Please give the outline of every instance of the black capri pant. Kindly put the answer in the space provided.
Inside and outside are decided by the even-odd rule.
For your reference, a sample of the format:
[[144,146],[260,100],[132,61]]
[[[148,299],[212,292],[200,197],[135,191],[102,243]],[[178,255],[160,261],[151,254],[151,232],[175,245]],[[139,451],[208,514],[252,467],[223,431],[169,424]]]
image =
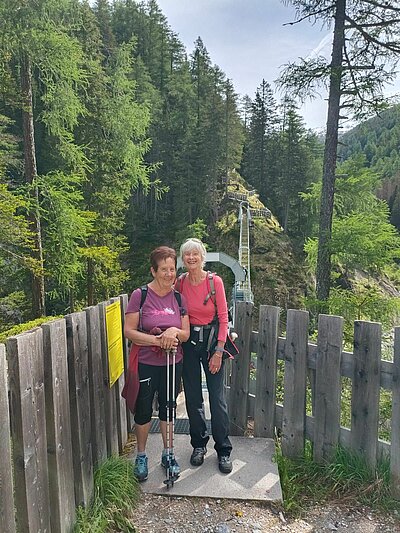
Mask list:
[[[140,385],[139,392],[136,404],[136,410],[134,419],[136,424],[143,425],[151,421],[153,410],[153,402],[155,393],[158,393],[159,412],[158,414],[161,421],[167,421],[167,367],[150,365],[139,363],[139,375]],[[181,361],[175,365],[175,389],[174,394],[172,388],[172,365],[170,365],[169,387],[170,395],[170,399],[174,401],[173,405],[175,406],[176,398],[179,392],[183,365]],[[172,420],[172,413],[173,411],[175,417],[175,408],[171,413],[170,420]]]

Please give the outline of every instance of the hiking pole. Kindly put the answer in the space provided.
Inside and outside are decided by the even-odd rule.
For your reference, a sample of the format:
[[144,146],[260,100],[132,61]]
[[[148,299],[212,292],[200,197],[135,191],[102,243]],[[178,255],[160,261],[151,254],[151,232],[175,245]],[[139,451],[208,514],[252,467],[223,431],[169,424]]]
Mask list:
[[[174,411],[175,403],[175,383],[176,379],[175,375],[176,349],[166,350],[167,360],[167,389],[166,393],[167,399],[167,422],[166,426],[167,436],[167,465],[166,470],[167,478],[163,483],[167,485],[167,489],[171,488],[178,477],[178,475],[174,473],[173,466],[175,462],[174,447],[174,419],[175,415]],[[170,378],[170,362],[171,350],[172,352],[172,394],[169,386]]]

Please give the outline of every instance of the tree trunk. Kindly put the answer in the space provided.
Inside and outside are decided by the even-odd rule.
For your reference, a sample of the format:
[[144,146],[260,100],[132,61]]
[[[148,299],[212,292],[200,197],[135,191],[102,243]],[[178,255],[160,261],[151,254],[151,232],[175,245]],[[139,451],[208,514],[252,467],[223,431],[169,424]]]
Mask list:
[[316,278],[316,288],[318,300],[325,301],[329,297],[331,268],[331,252],[330,248],[332,228],[335,182],[340,106],[343,51],[345,39],[344,28],[345,22],[346,0],[336,0],[335,22],[332,53],[328,107],[327,126],[325,144],[319,223],[319,239]]
[[32,203],[29,213],[29,219],[34,237],[35,249],[33,252],[34,257],[39,265],[40,271],[32,274],[32,297],[33,313],[35,317],[45,316],[45,288],[43,268],[44,267],[42,241],[40,216],[39,211],[39,196],[38,189],[36,185],[37,171],[35,148],[32,91],[32,77],[30,61],[27,55],[23,55],[21,63],[21,82],[23,106],[22,111],[25,180],[34,187],[31,191]]

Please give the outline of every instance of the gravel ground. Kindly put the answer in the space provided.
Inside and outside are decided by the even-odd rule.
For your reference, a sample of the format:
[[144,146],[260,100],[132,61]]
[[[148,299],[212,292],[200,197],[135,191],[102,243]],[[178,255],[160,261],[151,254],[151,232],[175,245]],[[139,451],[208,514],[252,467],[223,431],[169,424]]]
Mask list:
[[[400,512],[391,515],[375,512],[368,508],[340,502],[316,504],[308,509],[302,518],[293,519],[285,515],[282,510],[268,504],[232,500],[195,498],[164,496],[142,493],[139,503],[132,513],[132,522],[139,533],[272,533],[280,532],[293,533],[400,533]],[[132,456],[135,446],[135,439],[132,434],[125,450],[125,455]]]
[[265,532],[272,533],[276,532],[305,533],[309,532],[322,533],[335,532],[358,533],[400,533],[400,517],[375,513],[369,509],[361,507],[351,507],[335,504],[322,504],[309,509],[305,517],[298,519],[289,519],[278,509],[257,503],[240,501],[174,497],[152,495],[143,493],[139,504],[133,513],[133,522],[140,533],[237,533],[241,532],[258,533]]

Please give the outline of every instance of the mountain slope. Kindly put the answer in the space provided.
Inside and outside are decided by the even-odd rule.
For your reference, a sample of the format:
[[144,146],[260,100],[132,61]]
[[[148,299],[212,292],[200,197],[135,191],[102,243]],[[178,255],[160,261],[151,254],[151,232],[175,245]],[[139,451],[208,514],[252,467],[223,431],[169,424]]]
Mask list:
[[[276,218],[272,214],[271,218],[254,218],[250,233],[251,282],[256,308],[261,304],[277,305],[284,309],[302,307],[302,299],[310,282],[303,259],[295,253],[290,240],[283,232]],[[219,219],[210,237],[216,250],[227,253],[233,257],[238,258],[239,232],[238,214],[239,200],[229,199],[229,192],[234,192],[240,194],[246,194],[251,208],[261,210],[266,208],[257,195],[236,172],[231,172],[226,194],[223,199],[220,208]]]

